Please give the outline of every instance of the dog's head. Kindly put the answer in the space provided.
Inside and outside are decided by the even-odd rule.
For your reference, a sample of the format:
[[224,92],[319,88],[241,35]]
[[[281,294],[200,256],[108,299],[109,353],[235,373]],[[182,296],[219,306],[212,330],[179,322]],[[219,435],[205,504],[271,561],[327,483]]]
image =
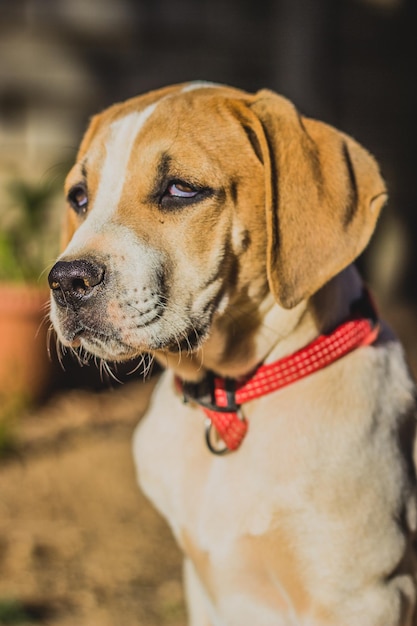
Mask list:
[[367,244],[387,194],[374,159],[351,138],[322,123],[301,117],[289,101],[267,90],[251,95],[235,89],[208,84],[193,83],[164,89],[115,105],[93,119],[80,147],[77,162],[67,177],[66,190],[68,202],[66,248],[48,277],[53,292],[51,317],[61,342],[70,346],[82,345],[86,351],[108,360],[125,360],[145,351],[161,352],[195,351],[213,332],[233,317],[246,317],[246,325],[257,325],[256,311],[271,290],[278,305],[288,310],[307,298],[354,260]]

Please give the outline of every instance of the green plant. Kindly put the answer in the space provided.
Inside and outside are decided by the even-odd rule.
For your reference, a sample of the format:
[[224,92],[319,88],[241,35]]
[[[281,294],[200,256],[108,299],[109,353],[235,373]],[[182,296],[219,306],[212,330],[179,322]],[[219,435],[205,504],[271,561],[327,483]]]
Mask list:
[[0,418],[0,460],[4,458],[9,456],[15,452],[17,448],[17,442],[15,429],[13,424],[8,421],[4,420]]
[[0,624],[21,624],[29,622],[29,617],[22,604],[18,600],[12,599],[0,599]]
[[36,281],[49,262],[50,248],[48,241],[49,207],[62,181],[57,178],[37,183],[31,183],[22,179],[17,179],[9,183],[6,188],[6,192],[9,199],[10,209],[0,214],[0,280],[15,281]]
[[49,619],[51,611],[47,607],[40,603],[23,601],[13,598],[0,598],[0,625],[21,625],[45,623],[51,623]]

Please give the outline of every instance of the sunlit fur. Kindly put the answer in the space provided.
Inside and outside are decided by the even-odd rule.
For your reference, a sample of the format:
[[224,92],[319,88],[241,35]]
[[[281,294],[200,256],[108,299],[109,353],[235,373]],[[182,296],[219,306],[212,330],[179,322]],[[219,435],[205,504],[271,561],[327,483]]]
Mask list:
[[[353,305],[363,294],[363,284],[352,263],[367,245],[386,197],[386,187],[374,158],[352,138],[325,124],[300,115],[290,101],[265,89],[255,94],[209,84],[195,83],[170,87],[115,105],[92,119],[66,183],[66,194],[81,184],[88,194],[88,208],[68,204],[65,244],[60,260],[70,277],[80,260],[94,266],[98,282],[57,280],[52,269],[51,319],[60,341],[59,352],[74,351],[82,364],[96,357],[107,362],[132,359],[147,351],[165,368],[147,412],[135,432],[133,448],[139,484],[166,519],[184,555],[185,584],[190,626],[417,626],[415,537],[417,530],[415,451],[415,390],[399,342],[383,324],[376,344],[361,348],[300,381],[242,406],[249,430],[240,450],[219,458],[205,446],[205,414],[195,402],[183,403],[173,377],[196,382],[212,373],[231,379],[249,375],[259,363],[271,363],[296,351],[350,317]],[[196,191],[190,200],[172,199],[167,191],[179,181]]]

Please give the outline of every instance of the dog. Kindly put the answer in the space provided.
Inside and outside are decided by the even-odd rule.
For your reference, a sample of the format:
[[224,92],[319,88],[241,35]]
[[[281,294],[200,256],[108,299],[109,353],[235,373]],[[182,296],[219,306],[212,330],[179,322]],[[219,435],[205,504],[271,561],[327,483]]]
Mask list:
[[255,94],[210,83],[196,82],[170,86],[112,106],[92,119],[66,183],[68,205],[64,251],[50,272],[51,319],[61,344],[108,361],[125,361],[147,352],[164,368],[148,411],[135,432],[133,446],[139,482],[146,495],[167,520],[184,555],[184,580],[189,619],[191,626],[403,626],[417,625],[415,537],[417,525],[415,451],[415,390],[400,343],[381,320],[353,263],[370,239],[388,194],[375,159],[352,138],[324,123],[302,116],[288,99],[264,89]]

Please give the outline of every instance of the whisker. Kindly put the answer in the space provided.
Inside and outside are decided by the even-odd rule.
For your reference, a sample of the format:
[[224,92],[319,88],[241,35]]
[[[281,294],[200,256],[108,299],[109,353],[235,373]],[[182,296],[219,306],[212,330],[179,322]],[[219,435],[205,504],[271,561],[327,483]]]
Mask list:
[[42,270],[38,276],[38,280],[39,282],[41,278],[45,276],[46,272],[47,273],[49,274],[50,271],[55,264],[57,260],[53,260]]
[[108,382],[109,378],[113,380],[119,384],[123,384],[123,382],[117,377],[115,372],[113,371],[109,362],[104,359],[99,359],[99,362],[96,356],[94,360],[99,370],[100,374],[100,378],[103,383]]
[[51,306],[50,300],[48,299],[41,305],[41,309],[47,311],[49,313]]
[[[65,371],[65,366],[63,360],[63,358],[66,353],[66,349],[62,344],[59,339],[57,335],[55,335],[55,349],[59,364],[60,364],[62,370]],[[52,335],[52,330],[51,332],[51,337]]]
[[49,315],[47,314],[43,316],[37,328],[35,335],[36,339],[38,337],[40,332],[42,328],[49,320]]
[[52,360],[52,352],[51,348],[52,340],[54,329],[52,323],[50,323],[47,330],[46,341],[46,345],[48,357],[51,362]]
[[142,371],[141,372],[145,381],[152,369],[154,361],[154,355],[148,353],[145,354],[141,354],[138,362],[133,369],[129,370],[126,374],[128,376],[132,375],[138,371]]
[[145,364],[143,371],[143,376],[144,382],[148,376],[150,377],[152,373],[153,367],[155,362],[155,358],[154,355],[148,355],[148,358],[143,357],[143,360]]

